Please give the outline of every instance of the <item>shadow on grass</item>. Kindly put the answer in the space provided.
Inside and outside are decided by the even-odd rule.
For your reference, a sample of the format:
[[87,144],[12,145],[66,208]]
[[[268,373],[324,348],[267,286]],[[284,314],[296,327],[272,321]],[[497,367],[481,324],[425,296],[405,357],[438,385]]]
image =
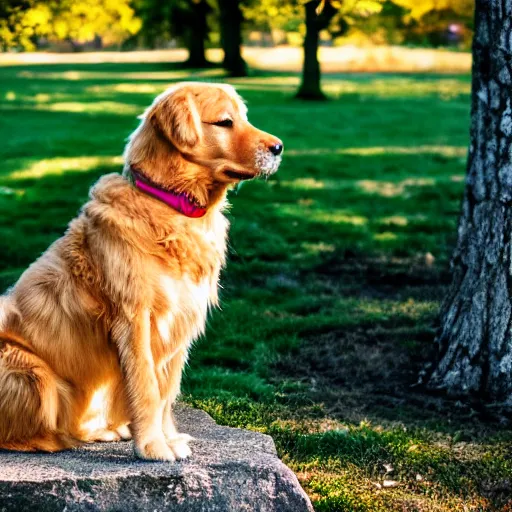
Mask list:
[[0,218],[9,220],[0,224],[0,237],[2,241],[2,249],[0,253],[0,291],[12,285],[24,269],[56,239],[62,236],[68,223],[73,219],[87,198],[88,189],[100,175],[119,170],[120,166],[106,166],[85,172],[68,172],[55,176],[46,176],[35,179],[5,180],[0,177]]

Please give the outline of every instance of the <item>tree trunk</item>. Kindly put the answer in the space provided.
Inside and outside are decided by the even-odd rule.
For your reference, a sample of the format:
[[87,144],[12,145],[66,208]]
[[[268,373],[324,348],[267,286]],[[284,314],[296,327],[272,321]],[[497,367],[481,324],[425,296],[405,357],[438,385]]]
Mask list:
[[221,37],[221,42],[224,53],[223,66],[230,75],[236,77],[242,77],[247,76],[248,71],[246,63],[241,55],[241,49],[242,37],[241,33],[243,17],[241,12],[239,0],[219,0]]
[[318,58],[319,34],[320,28],[318,25],[318,17],[316,10],[320,2],[316,0],[305,3],[305,13],[306,33],[303,46],[304,50],[304,59],[301,85],[296,96],[302,99],[327,99],[322,91],[320,82],[321,78],[320,66]]
[[187,47],[189,54],[187,61],[185,61],[185,66],[192,68],[200,68],[209,67],[210,65],[206,58],[205,51],[205,40],[201,37],[196,35],[191,31],[187,36]]
[[190,55],[184,65],[192,68],[202,68],[211,66],[211,63],[206,59],[205,48],[205,42],[208,37],[208,27],[207,16],[210,8],[206,0],[201,0],[198,4],[194,4],[191,13],[187,18],[188,26],[185,35],[185,41]]
[[471,136],[468,158],[466,187],[458,230],[458,241],[452,260],[453,282],[441,311],[441,327],[436,341],[439,351],[437,363],[428,377],[428,388],[444,390],[451,395],[512,405],[512,154],[512,0],[476,0],[475,33],[473,45],[473,62]]

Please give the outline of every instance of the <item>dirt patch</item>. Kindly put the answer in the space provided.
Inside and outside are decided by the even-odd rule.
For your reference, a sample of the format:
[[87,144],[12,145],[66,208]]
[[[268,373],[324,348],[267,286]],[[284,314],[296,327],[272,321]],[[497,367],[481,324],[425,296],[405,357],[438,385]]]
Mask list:
[[[429,394],[417,386],[419,373],[435,356],[435,337],[437,320],[434,316],[411,322],[410,318],[389,318],[373,324],[362,324],[343,329],[303,333],[302,342],[297,350],[282,357],[274,367],[275,381],[284,379],[300,382],[306,390],[307,400],[323,406],[324,410],[330,417],[357,423],[368,419],[374,423],[398,423],[413,427],[433,426],[436,431],[456,434],[460,441],[476,439],[502,429],[504,418],[490,415],[488,410],[476,410],[472,405]],[[413,298],[420,300],[442,300],[450,280],[449,270],[426,264],[425,259],[364,260],[352,255],[345,255],[323,263],[314,269],[314,278],[325,287],[330,287],[333,294],[394,300]]]
[[433,345],[433,333],[431,329],[418,330],[411,335],[410,328],[392,328],[376,327],[367,329],[359,328],[349,331],[335,331],[305,338],[296,351],[281,358],[274,368],[274,376],[276,380],[286,379],[300,382],[306,390],[307,400],[320,405],[329,417],[356,423],[367,419],[375,424],[403,424],[409,427],[432,427],[439,432],[456,434],[458,441],[470,441],[492,433],[505,427],[482,411],[478,411],[468,404],[428,394],[416,387],[419,372],[430,358]]
[[447,264],[438,264],[429,253],[419,255],[412,258],[389,258],[381,257],[367,258],[350,251],[346,251],[341,254],[335,253],[307,272],[316,279],[331,282],[337,289],[341,286],[343,295],[354,295],[375,298],[400,299],[406,297],[428,300],[441,300],[450,282],[451,276]]

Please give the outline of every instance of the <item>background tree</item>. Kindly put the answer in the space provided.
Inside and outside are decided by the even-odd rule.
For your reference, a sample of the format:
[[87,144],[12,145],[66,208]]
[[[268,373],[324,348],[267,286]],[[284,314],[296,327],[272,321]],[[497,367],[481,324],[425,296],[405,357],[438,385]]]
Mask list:
[[221,43],[224,53],[223,66],[230,75],[238,77],[247,76],[248,69],[246,63],[241,54],[243,14],[241,8],[241,4],[240,0],[218,0]]
[[176,2],[172,0],[165,2],[161,2],[158,0],[136,0],[134,3],[137,15],[142,21],[141,29],[136,38],[134,37],[132,41],[129,41],[127,46],[130,47],[137,44],[154,49],[159,47],[165,42],[172,38],[171,23],[172,15],[173,11],[176,7]]
[[473,67],[471,127],[466,186],[458,232],[458,240],[452,261],[453,281],[441,312],[441,326],[437,341],[439,351],[437,363],[426,380],[430,388],[446,390],[449,394],[512,403],[512,130],[512,0],[477,0],[475,14],[475,35],[473,45]]
[[58,41],[68,40],[76,44],[92,41],[99,37],[108,44],[120,43],[128,36],[137,32],[141,26],[141,22],[136,16],[129,0],[119,0],[108,2],[101,0],[2,0],[0,7],[0,47],[4,50],[11,48],[34,50],[41,38]]
[[137,13],[142,20],[141,36],[145,45],[153,48],[161,46],[173,38],[179,38],[187,49],[189,53],[188,60],[183,64],[187,67],[206,67],[211,65],[206,58],[206,41],[208,41],[210,32],[209,17],[214,10],[207,0],[171,0],[164,2],[157,0],[139,0],[136,4]]
[[212,65],[206,60],[206,49],[205,44],[209,37],[208,15],[213,11],[207,0],[194,0],[184,1],[174,1],[175,4],[171,11],[171,33],[175,36],[181,37],[190,54],[185,64],[186,66],[200,68]]
[[332,0],[306,0],[304,3],[306,31],[304,42],[304,58],[301,84],[296,96],[303,99],[324,99],[325,97],[321,89],[321,75],[318,57],[319,35],[321,31],[330,29],[331,33],[334,37],[344,34],[357,17],[368,16],[381,11],[383,0],[350,0],[343,2]]

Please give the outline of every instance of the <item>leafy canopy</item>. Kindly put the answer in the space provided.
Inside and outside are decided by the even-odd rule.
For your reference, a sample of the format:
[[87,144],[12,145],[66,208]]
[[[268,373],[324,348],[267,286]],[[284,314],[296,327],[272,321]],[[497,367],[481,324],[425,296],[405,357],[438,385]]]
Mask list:
[[17,48],[29,50],[35,49],[37,39],[42,37],[52,40],[62,40],[71,39],[77,43],[81,43],[92,40],[96,36],[101,36],[105,44],[120,42],[130,35],[134,34],[140,30],[141,22],[136,16],[131,4],[131,0],[0,0],[0,45],[1,49]]
[[419,21],[425,16],[434,12],[446,11],[462,17],[471,17],[474,9],[474,0],[393,0],[393,3],[407,10],[409,15],[412,20]]

